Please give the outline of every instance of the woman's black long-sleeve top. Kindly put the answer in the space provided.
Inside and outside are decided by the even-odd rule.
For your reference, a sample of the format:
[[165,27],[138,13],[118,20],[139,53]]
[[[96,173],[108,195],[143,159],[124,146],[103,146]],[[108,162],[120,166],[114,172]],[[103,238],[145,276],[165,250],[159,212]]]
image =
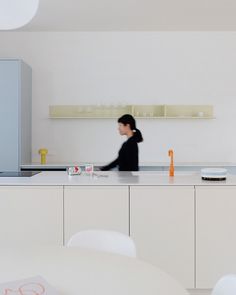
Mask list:
[[119,171],[137,171],[139,170],[138,159],[138,145],[136,140],[134,136],[133,136],[128,139],[128,140],[124,142],[118,154],[118,158],[109,164],[101,168],[102,171],[107,171],[118,166]]

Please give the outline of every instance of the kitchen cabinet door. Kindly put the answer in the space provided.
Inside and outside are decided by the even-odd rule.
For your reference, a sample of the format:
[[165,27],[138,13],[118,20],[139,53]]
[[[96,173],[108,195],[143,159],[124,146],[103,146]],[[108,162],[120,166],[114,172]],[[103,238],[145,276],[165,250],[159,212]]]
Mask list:
[[128,187],[126,186],[65,186],[64,191],[64,213],[65,235],[65,243],[69,240],[72,235],[79,231],[89,229],[100,229],[115,230],[129,235],[129,200]]
[[16,245],[20,244],[29,245],[33,244],[46,245],[63,245],[63,187],[37,186],[0,186],[0,245]]
[[196,187],[196,263],[196,284],[197,288],[212,288],[220,277],[228,273],[236,273],[236,190],[236,186],[209,186],[207,187]]
[[194,288],[194,187],[184,186],[173,186],[169,187],[165,186],[137,186],[130,188],[130,234],[136,244],[138,257],[156,265],[177,279],[187,288]]

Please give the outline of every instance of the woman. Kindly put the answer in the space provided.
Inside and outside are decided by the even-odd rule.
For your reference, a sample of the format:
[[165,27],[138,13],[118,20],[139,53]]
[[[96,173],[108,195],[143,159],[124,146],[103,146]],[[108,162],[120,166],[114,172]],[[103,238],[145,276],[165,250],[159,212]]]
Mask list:
[[139,129],[136,128],[136,124],[135,120],[132,115],[128,114],[124,115],[118,119],[118,128],[120,135],[126,135],[128,139],[123,144],[118,154],[118,158],[109,164],[100,168],[103,171],[107,171],[118,166],[119,171],[137,171],[139,170],[138,159],[138,143],[143,141],[143,138],[141,133]]

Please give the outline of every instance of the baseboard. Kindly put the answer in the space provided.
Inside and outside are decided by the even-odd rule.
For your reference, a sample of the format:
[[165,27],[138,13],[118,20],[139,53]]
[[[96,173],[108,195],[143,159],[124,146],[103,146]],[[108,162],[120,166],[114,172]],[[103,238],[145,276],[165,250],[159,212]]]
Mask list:
[[211,295],[212,290],[210,289],[188,289],[189,294],[192,295]]

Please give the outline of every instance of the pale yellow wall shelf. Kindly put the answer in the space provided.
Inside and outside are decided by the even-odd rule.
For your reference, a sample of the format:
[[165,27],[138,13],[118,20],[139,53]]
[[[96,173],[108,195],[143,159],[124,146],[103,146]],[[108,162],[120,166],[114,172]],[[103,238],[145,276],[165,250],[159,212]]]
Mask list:
[[72,118],[117,118],[127,113],[132,115],[137,118],[141,118],[174,119],[214,119],[213,109],[213,105],[125,105],[121,106],[109,105],[53,105],[49,107],[49,118],[56,119],[62,118],[67,119]]

